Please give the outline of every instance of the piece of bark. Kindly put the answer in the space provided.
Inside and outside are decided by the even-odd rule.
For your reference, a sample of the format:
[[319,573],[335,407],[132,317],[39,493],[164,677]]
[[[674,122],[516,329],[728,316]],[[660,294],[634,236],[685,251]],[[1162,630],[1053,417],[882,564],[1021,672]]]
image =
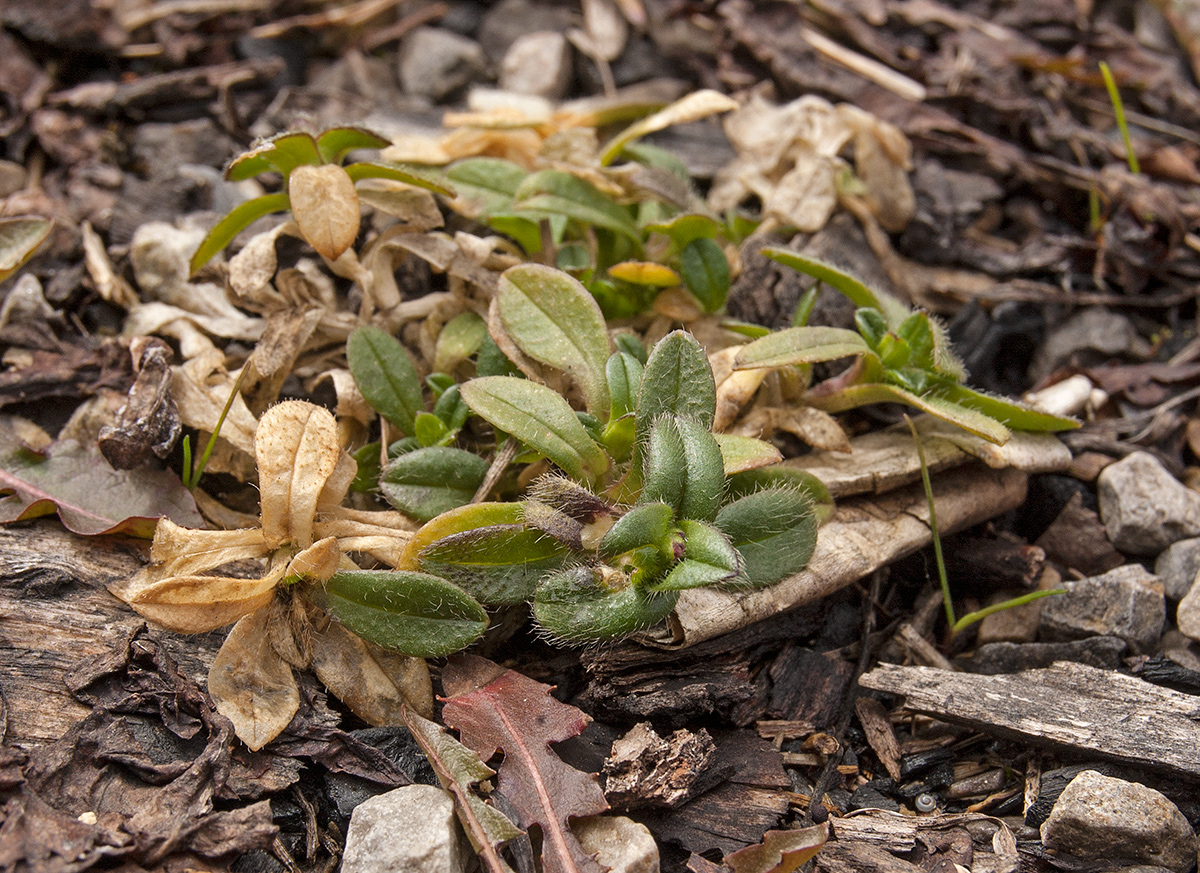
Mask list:
[[176,405],[170,394],[172,351],[166,343],[156,338],[137,337],[130,342],[130,355],[134,363],[135,380],[128,393],[127,401],[119,410],[114,423],[101,427],[98,438],[98,446],[105,459],[117,470],[131,470],[148,460],[152,455],[160,459],[168,456],[180,434],[182,427]]
[[658,807],[675,808],[732,774],[732,769],[712,768],[717,748],[709,733],[702,729],[696,732],[682,729],[675,731],[669,740],[659,736],[647,722],[638,724],[613,744],[611,756],[604,762],[605,794],[612,808],[623,810]]
[[880,702],[873,698],[862,696],[855,699],[855,711],[864,730],[868,743],[886,769],[890,777],[897,782],[901,781],[900,768],[900,751],[899,744],[886,711]]
[[725,783],[675,809],[661,813],[643,813],[639,818],[659,839],[679,844],[688,851],[701,853],[716,849],[726,854],[759,842],[765,832],[776,827],[788,809],[788,794],[792,789],[791,781],[783,769],[781,755],[769,742],[758,737],[753,731],[742,730],[716,736],[717,750],[715,766],[733,765],[736,771]]
[[815,870],[821,873],[924,873],[923,868],[897,857],[882,849],[867,843],[855,843],[839,841],[829,843],[817,854]]
[[1033,587],[1040,577],[1045,563],[1046,552],[1040,547],[1002,537],[962,535],[945,544],[947,574],[955,583],[959,592],[986,596],[994,591],[1017,588],[1028,589]]
[[[768,588],[747,592],[726,591],[714,587],[684,591],[666,628],[649,631],[641,639],[662,646],[690,646],[828,595],[899,558],[923,548],[932,542],[927,501],[919,484],[876,498],[862,498],[841,502],[832,519],[820,529],[816,549],[806,569]],[[973,463],[937,476],[934,486],[939,526],[943,533],[975,524],[1019,506],[1026,496],[1026,473],[1011,468],[999,470]]]
[[839,842],[855,844],[868,844],[890,852],[907,853],[916,850],[919,842],[937,844],[948,842],[948,837],[959,833],[965,828],[974,838],[976,850],[987,848],[1015,863],[1017,859],[1015,836],[1002,820],[979,813],[942,814],[927,817],[915,817],[885,810],[863,810],[850,816],[830,818],[833,832]]
[[1200,698],[1148,684],[1140,679],[1071,662],[1058,662],[1049,668],[1008,675],[965,674],[928,668],[881,664],[858,680],[864,687],[904,697],[906,709],[1007,737],[1095,754],[1126,764],[1138,765],[1200,780],[1200,762],[1194,751],[1200,744],[1200,726],[1195,717]]
[[788,646],[777,655],[767,672],[772,682],[767,713],[769,717],[810,723],[820,730],[828,729],[836,720],[853,673],[852,665],[832,655],[818,653],[800,646]]

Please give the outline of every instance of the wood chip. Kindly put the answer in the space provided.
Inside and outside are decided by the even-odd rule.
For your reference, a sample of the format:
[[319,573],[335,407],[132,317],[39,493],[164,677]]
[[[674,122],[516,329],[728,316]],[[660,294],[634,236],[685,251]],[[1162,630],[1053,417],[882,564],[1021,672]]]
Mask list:
[[861,686],[905,697],[905,708],[1003,736],[1094,753],[1127,764],[1172,772],[1200,780],[1200,761],[1194,751],[1200,744],[1200,701],[1198,697],[1152,685],[1140,679],[1075,663],[1059,662],[1048,668],[1007,675],[975,675],[928,668],[882,664],[859,679]]
[[855,702],[855,711],[864,729],[868,743],[876,754],[892,779],[898,783],[901,781],[899,744],[886,711],[880,702],[873,698],[859,697]]

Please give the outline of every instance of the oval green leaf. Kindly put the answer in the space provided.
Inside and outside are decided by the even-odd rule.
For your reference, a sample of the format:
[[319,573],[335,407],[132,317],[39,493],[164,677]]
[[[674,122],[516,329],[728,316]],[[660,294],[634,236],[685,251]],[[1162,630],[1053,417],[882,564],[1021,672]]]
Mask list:
[[214,256],[228,245],[244,229],[259,218],[272,213],[286,211],[291,207],[288,195],[282,191],[252,199],[236,207],[220,220],[205,237],[190,261],[189,268],[193,275]]
[[441,657],[464,648],[483,634],[487,626],[487,614],[479,604],[463,590],[441,578],[423,573],[408,571],[342,571],[331,577],[324,587],[312,589],[310,597],[358,635],[378,645],[414,657]]
[[364,325],[351,334],[347,342],[347,357],[350,369],[363,396],[376,411],[406,435],[413,435],[415,415],[424,409],[420,380],[411,358],[399,341],[383,330],[372,325]]
[[548,387],[522,379],[500,376],[475,378],[460,387],[463,398],[472,410],[500,430],[510,434],[557,465],[573,479],[594,483],[607,471],[609,464],[607,456],[591,438],[565,399]]
[[420,521],[427,521],[446,511],[468,503],[483,481],[489,466],[486,460],[470,452],[450,447],[433,446],[412,451],[397,458],[383,470],[379,480],[380,488],[384,496],[393,506]]
[[730,287],[730,266],[721,246],[711,239],[701,238],[692,241],[680,252],[680,270],[684,284],[700,302],[708,313],[716,312],[724,306]]
[[741,369],[764,367],[781,367],[798,364],[814,363],[867,354],[871,350],[865,339],[856,331],[831,327],[796,327],[775,332],[750,343],[737,354],[734,367]]
[[674,529],[674,508],[664,503],[654,502],[637,505],[615,522],[602,540],[598,548],[598,553],[604,560],[612,560],[618,556],[645,546],[657,546],[668,541]]
[[909,316],[910,310],[901,302],[888,294],[868,288],[865,284],[848,273],[828,263],[792,250],[768,247],[760,250],[765,256],[825,283],[843,294],[858,307],[873,307],[883,313],[890,328],[896,328]]
[[375,161],[373,162],[357,162],[349,165],[344,169],[354,182],[367,178],[378,178],[397,181],[452,198],[455,193],[454,189],[446,184],[439,175],[428,169],[410,165]]
[[1013,429],[1040,432],[1050,432],[1074,429],[1080,427],[1080,422],[1075,419],[1043,412],[1019,402],[985,393],[958,384],[939,388],[934,392],[940,397],[988,416]]
[[684,537],[684,558],[660,581],[651,587],[656,591],[681,590],[718,584],[731,581],[742,572],[743,564],[741,557],[724,533],[708,524],[684,519],[680,523]]
[[326,163],[340,163],[349,152],[356,149],[381,149],[391,144],[389,139],[364,128],[352,126],[341,126],[328,129],[317,136],[316,143],[322,161]]
[[654,420],[665,414],[673,414],[694,419],[710,430],[715,416],[716,390],[711,368],[702,348],[691,334],[683,331],[674,331],[658,342],[647,359],[640,387],[636,419],[636,434],[639,442],[647,439]]
[[719,447],[726,476],[775,464],[782,460],[782,455],[776,447],[761,439],[724,433],[713,435]]
[[590,567],[576,567],[548,576],[539,583],[533,602],[535,621],[553,638],[567,644],[596,642],[622,636],[658,623],[668,615],[678,599],[678,591],[654,592],[641,590],[621,581],[618,574]]
[[555,170],[544,170],[531,175],[522,182],[514,196],[514,207],[518,213],[539,220],[562,216],[588,226],[604,228],[624,236],[640,248],[641,235],[628,209],[609,198],[588,182],[569,173]]
[[495,605],[524,602],[532,598],[537,581],[547,573],[558,570],[571,553],[560,541],[536,528],[520,523],[487,526],[450,535],[432,543],[421,550],[419,559],[422,570],[450,579],[484,603]]
[[760,587],[773,584],[803,569],[812,555],[817,540],[817,519],[811,499],[797,488],[774,486],[742,496],[726,505],[718,514],[715,523],[739,552],[743,561],[743,577],[751,586]]
[[512,162],[497,158],[481,157],[461,160],[450,165],[445,172],[446,178],[454,185],[457,195],[451,205],[456,211],[471,218],[485,218],[490,215],[512,211],[513,199],[521,183],[529,175],[529,171]]
[[520,349],[533,359],[568,373],[579,386],[589,411],[598,416],[608,412],[609,402],[606,369],[610,348],[604,317],[597,303],[580,282],[564,272],[540,264],[523,264],[506,270],[501,276],[496,297],[498,312],[504,328]]

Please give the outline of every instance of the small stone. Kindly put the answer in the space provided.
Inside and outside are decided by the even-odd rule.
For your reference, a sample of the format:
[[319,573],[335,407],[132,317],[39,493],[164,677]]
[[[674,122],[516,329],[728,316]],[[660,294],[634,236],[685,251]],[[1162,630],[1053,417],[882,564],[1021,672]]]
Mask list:
[[574,819],[571,825],[572,831],[587,853],[596,855],[600,864],[611,869],[611,873],[659,873],[660,866],[659,851],[652,835],[647,827],[624,816],[605,816],[601,815]]
[[501,66],[500,85],[505,90],[557,100],[564,96],[572,79],[571,49],[566,37],[561,33],[553,31],[537,31],[522,35],[511,45],[505,55]]
[[1098,494],[1101,516],[1110,540],[1119,550],[1132,555],[1156,555],[1179,540],[1200,535],[1200,494],[1189,489],[1168,472],[1156,458],[1146,452],[1137,452],[1106,468],[1098,478]]
[[209,119],[205,118],[172,123],[149,123],[138,125],[135,132],[132,150],[139,169],[150,179],[167,179],[178,174],[182,166],[192,164],[215,168],[223,165],[236,152],[236,144]]
[[1188,821],[1179,809],[1161,793],[1148,787],[1086,770],[1077,775],[1062,793],[1041,829],[1044,848],[1085,860],[1098,860],[1157,865],[1181,873],[1189,871],[1197,860],[1197,841]]
[[1068,593],[1046,599],[1041,615],[1039,638],[1044,641],[1062,641],[1102,635],[1111,635],[1121,638],[1143,652],[1148,651],[1157,643],[1165,622],[1165,602],[1161,586],[1156,577],[1139,564],[1127,564],[1102,575],[1065,583]]
[[1200,640],[1200,584],[1193,585],[1191,589],[1178,605],[1176,616],[1176,623],[1180,632],[1189,638],[1195,640]]
[[564,33],[577,24],[578,3],[573,10],[569,4],[534,2],[530,0],[502,0],[490,6],[484,15],[477,34],[478,41],[489,58],[497,64],[501,61],[512,44],[531,30],[530,24],[535,22],[538,30]]
[[451,795],[438,787],[414,784],[392,790],[362,803],[354,809],[348,831],[341,869],[342,873],[462,873],[465,869],[466,856],[463,850]]
[[486,58],[482,49],[472,40],[447,30],[430,27],[419,27],[406,37],[399,53],[399,77],[402,88],[408,95],[425,97],[434,102],[441,102],[450,98],[468,84],[485,77]]
[[1022,643],[1000,642],[979,646],[970,659],[958,662],[968,671],[987,675],[1006,674],[1048,667],[1056,661],[1072,661],[1103,669],[1119,669],[1122,665],[1120,660],[1127,647],[1126,641],[1114,636],[1096,636],[1068,642]]
[[1192,587],[1200,568],[1200,537],[1179,540],[1158,555],[1154,567],[1154,572],[1159,578],[1163,586],[1165,596],[1176,601],[1181,601]]

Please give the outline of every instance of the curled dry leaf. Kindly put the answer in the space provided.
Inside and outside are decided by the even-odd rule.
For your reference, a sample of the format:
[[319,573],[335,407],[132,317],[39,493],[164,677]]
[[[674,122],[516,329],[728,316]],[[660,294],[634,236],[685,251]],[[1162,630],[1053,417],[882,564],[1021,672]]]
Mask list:
[[432,697],[430,677],[422,659],[405,659],[400,671],[389,670],[388,657],[383,664],[374,656],[382,651],[371,646],[337,622],[328,621],[323,629],[315,630],[312,639],[312,666],[319,680],[357,715],[369,724],[379,726],[403,724],[402,708],[406,703],[419,712],[432,716]]
[[361,208],[353,180],[343,168],[335,164],[299,166],[290,173],[288,184],[288,192],[293,215],[302,235],[317,252],[331,260],[336,260],[353,245],[358,233],[361,217]]
[[278,654],[272,644],[268,625],[275,618],[271,609],[264,608],[242,618],[236,624],[214,659],[208,674],[208,689],[218,711],[233,722],[237,734],[251,750],[257,751],[286,728],[299,708],[300,698],[298,688],[290,666]]
[[724,860],[737,873],[792,873],[817,854],[830,835],[828,822],[800,829],[767,832],[761,844],[745,848],[727,855]]

